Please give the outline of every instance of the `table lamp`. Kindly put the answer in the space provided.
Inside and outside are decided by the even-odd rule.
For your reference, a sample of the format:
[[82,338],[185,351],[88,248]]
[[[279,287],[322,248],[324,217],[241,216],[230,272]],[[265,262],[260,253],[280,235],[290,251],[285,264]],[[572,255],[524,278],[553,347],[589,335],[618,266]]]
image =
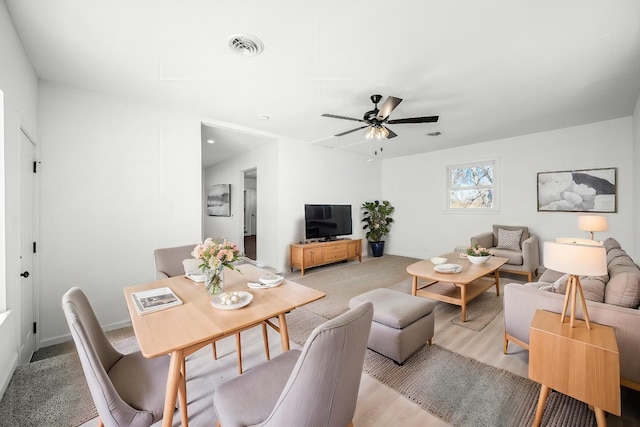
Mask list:
[[579,280],[579,276],[600,276],[607,273],[606,251],[604,246],[591,244],[589,245],[574,243],[544,242],[544,252],[543,263],[546,268],[569,274],[568,283],[560,322],[564,322],[569,302],[571,300],[570,328],[574,328],[574,324],[577,294],[578,293],[581,300],[585,321],[587,328],[591,329],[585,300],[582,288]]
[[591,234],[591,240],[593,240],[595,231],[608,231],[608,226],[606,217],[602,216],[590,215],[579,215],[578,218],[578,229],[585,231],[589,231]]

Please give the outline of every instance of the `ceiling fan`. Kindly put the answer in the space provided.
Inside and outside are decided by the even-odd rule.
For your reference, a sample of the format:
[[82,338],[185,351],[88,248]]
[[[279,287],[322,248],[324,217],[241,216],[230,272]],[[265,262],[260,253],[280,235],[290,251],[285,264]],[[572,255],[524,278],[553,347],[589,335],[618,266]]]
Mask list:
[[361,122],[366,124],[360,127],[337,134],[333,136],[339,137],[365,128],[369,128],[365,134],[365,138],[370,139],[391,139],[398,135],[385,125],[390,124],[421,123],[437,122],[440,116],[417,117],[389,120],[389,116],[394,109],[398,106],[402,99],[397,97],[389,96],[378,110],[378,104],[382,98],[378,93],[369,97],[375,106],[373,110],[367,111],[361,119],[354,118],[331,114],[322,114],[323,117],[327,117]]

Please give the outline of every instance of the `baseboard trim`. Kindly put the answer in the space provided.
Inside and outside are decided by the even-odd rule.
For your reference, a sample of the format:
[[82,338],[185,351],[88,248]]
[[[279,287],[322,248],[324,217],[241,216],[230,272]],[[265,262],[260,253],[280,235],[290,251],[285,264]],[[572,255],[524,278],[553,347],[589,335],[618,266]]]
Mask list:
[[9,369],[5,373],[4,377],[0,380],[0,399],[1,401],[12,377],[14,372],[18,365],[18,352],[13,352],[11,356],[11,361],[9,365]]
[[[65,342],[70,341],[72,338],[70,333],[42,340],[39,343],[38,349],[58,344]],[[113,323],[102,327],[105,332],[131,326],[131,321],[129,320]]]

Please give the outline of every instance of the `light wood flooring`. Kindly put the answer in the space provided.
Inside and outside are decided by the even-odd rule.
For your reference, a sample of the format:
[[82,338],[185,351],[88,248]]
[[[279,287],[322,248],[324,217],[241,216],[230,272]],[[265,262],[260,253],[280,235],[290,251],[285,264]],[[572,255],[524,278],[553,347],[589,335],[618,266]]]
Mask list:
[[[438,302],[436,306],[436,315],[434,343],[461,354],[526,377],[528,369],[528,352],[513,344],[509,344],[509,355],[503,354],[503,318],[501,313],[480,333],[452,324],[451,319],[460,315],[460,307]],[[237,374],[235,348],[235,343],[232,338],[220,341],[218,347],[219,360],[213,361],[211,354],[211,347],[207,347],[191,356],[187,361],[188,381],[188,407],[191,426],[206,426],[215,425],[215,415],[212,405],[212,396],[215,385]],[[354,422],[355,427],[384,427],[401,425],[405,427],[420,426],[444,426],[448,425],[425,411],[392,389],[363,373]],[[623,417],[608,415],[607,420],[609,426],[640,426],[640,393],[623,388]],[[244,367],[248,369],[264,361],[260,328],[254,328],[242,334]],[[272,357],[281,353],[279,336],[269,328]],[[110,332],[110,336],[119,339],[132,335],[131,327]],[[299,272],[286,272],[286,277],[293,279],[299,276]],[[179,414],[175,414],[173,425],[179,426]],[[349,263],[343,263],[323,268],[339,268]],[[502,278],[501,288],[509,282],[509,278]],[[94,426],[96,421],[90,421],[84,426]],[[521,276],[509,276],[520,282]]]

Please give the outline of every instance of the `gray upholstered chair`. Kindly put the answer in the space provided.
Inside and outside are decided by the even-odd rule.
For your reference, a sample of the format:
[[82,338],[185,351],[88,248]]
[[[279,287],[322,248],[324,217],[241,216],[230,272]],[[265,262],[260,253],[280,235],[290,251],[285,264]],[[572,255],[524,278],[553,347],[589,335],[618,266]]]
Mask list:
[[[92,397],[100,418],[99,425],[112,426],[149,426],[162,418],[165,398],[166,383],[170,359],[166,357],[147,359],[142,356],[140,351],[125,355],[117,351],[111,344],[104,333],[86,296],[79,288],[72,288],[62,297],[62,307],[70,329]],[[185,379],[181,377],[179,388],[181,409],[186,408]],[[187,413],[182,409],[182,415]]]
[[[485,247],[495,256],[508,258],[509,261],[500,268],[500,271],[526,275],[529,282],[533,281],[533,277],[537,274],[540,263],[540,259],[539,242],[537,236],[530,234],[527,226],[515,226],[493,225],[493,231],[484,233],[471,237],[470,243],[473,247],[476,243],[481,247]],[[513,234],[521,230],[520,237]],[[518,237],[518,239],[510,239],[513,237]]]
[[197,244],[183,246],[164,248],[154,250],[154,255],[156,274],[156,280],[182,275],[185,273],[183,263],[185,259],[194,258],[191,254]]
[[[192,253],[197,244],[174,247],[162,248],[154,250],[154,258],[156,270],[156,278],[159,280],[171,277],[179,276],[185,274],[183,260],[193,258]],[[241,340],[240,331],[236,335],[236,341],[238,365],[239,374],[243,372],[242,363]],[[267,360],[271,359],[270,358],[267,328],[267,322],[262,322],[262,329],[265,353]],[[217,352],[216,343],[212,342],[213,358],[217,361]]]
[[317,327],[307,340],[302,350],[290,350],[269,361],[249,370],[244,374],[216,387],[214,395],[214,407],[220,427],[250,426],[306,426],[345,427],[351,425],[355,411],[365,352],[373,317],[373,304],[367,301],[356,306],[349,311]]

